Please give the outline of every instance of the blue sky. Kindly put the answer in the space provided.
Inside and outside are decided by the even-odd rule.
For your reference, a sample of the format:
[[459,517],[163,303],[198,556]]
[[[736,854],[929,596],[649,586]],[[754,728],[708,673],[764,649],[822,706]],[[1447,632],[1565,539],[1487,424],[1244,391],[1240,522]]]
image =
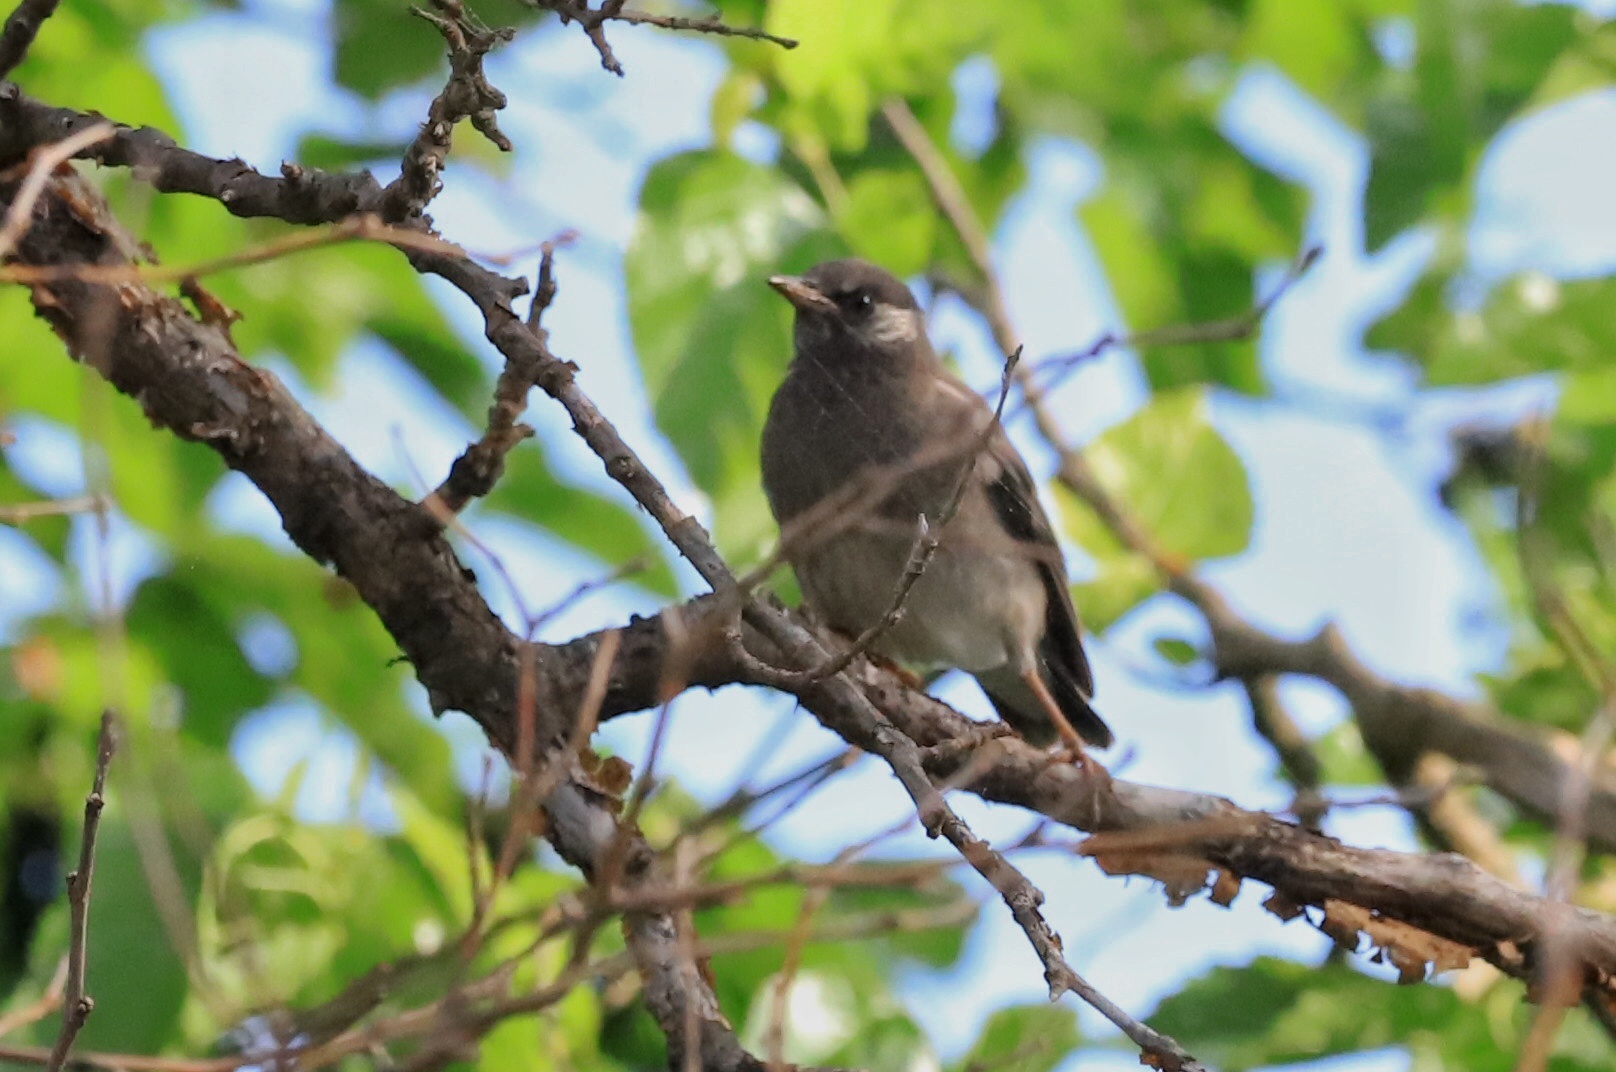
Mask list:
[[[1241,611],[1267,627],[1299,636],[1333,619],[1369,665],[1398,679],[1473,695],[1472,674],[1502,656],[1498,632],[1470,626],[1495,598],[1473,552],[1433,493],[1447,459],[1445,429],[1463,419],[1519,413],[1552,400],[1552,384],[1414,396],[1405,368],[1357,347],[1362,326],[1393,305],[1430,251],[1429,238],[1411,234],[1367,258],[1357,224],[1367,156],[1362,141],[1270,69],[1250,70],[1224,110],[1228,134],[1262,164],[1304,185],[1311,195],[1310,232],[1328,252],[1270,317],[1261,348],[1281,402],[1218,399],[1214,417],[1250,470],[1258,521],[1251,551],[1207,571]],[[722,72],[721,56],[703,42],[622,27],[612,37],[629,77],[611,78],[576,31],[527,34],[490,61],[490,76],[512,99],[500,125],[518,146],[512,175],[500,180],[451,165],[434,215],[446,236],[483,251],[525,247],[570,227],[582,237],[561,259],[562,298],[546,317],[556,351],[582,365],[581,384],[692,510],[703,505],[650,421],[628,338],[620,269],[640,177],[655,158],[707,142],[706,101]],[[406,135],[424,112],[425,93],[410,92],[372,109],[329,89],[323,3],[261,2],[154,35],[150,46],[195,148],[274,171],[303,131]],[[1483,283],[1524,268],[1575,276],[1607,270],[1616,256],[1616,93],[1569,100],[1504,132],[1477,173],[1472,270]],[[1047,910],[1077,968],[1115,999],[1141,1013],[1190,974],[1267,952],[1313,960],[1326,945],[1300,924],[1283,925],[1257,908],[1262,895],[1249,889],[1230,912],[1199,902],[1171,912],[1151,884],[1104,878],[1091,866],[1042,854],[1022,862],[1050,896]],[[1155,665],[1153,637],[1200,634],[1194,615],[1162,599],[1133,614],[1093,647],[1102,709],[1119,732],[1126,778],[1226,794],[1247,807],[1283,807],[1288,797],[1234,690],[1166,691],[1138,668]],[[1034,149],[1030,182],[993,239],[1013,318],[1032,355],[1074,350],[1120,320],[1072,208],[1104,182],[1100,162],[1082,147],[1050,142]],[[315,397],[280,367],[332,433],[384,478],[408,481],[411,467],[435,481],[474,431],[430,402],[403,365],[380,347],[360,345],[349,355],[336,393]],[[663,767],[702,799],[723,797],[747,770],[761,780],[833,750],[834,740],[778,696],[734,688],[679,700]],[[906,974],[905,997],[945,1055],[958,1054],[996,1004],[1043,999],[1039,968],[1002,907],[990,901],[958,972]],[[243,729],[235,751],[257,784],[273,793],[295,763],[310,758],[303,807],[314,816],[344,807],[353,751],[294,703],[264,713]],[[867,761],[779,826],[774,840],[789,852],[824,858],[906,815],[907,799],[880,767]],[[1074,374],[1055,399],[1071,437],[1081,442],[1128,415],[1145,397],[1133,357],[1117,350]],[[583,556],[488,522],[477,533],[509,563],[529,605],[544,605],[600,570]],[[47,427],[21,426],[11,458],[57,493],[79,484],[72,440]],[[979,324],[945,305],[932,326],[975,383],[992,382],[998,361]],[[599,488],[609,484],[559,413],[538,396],[529,417],[570,479]],[[644,596],[617,590],[577,605],[549,628],[556,640],[655,608]],[[1407,820],[1390,810],[1355,810],[1332,817],[1332,832],[1358,843],[1414,848]],[[235,476],[211,506],[228,526],[284,540],[266,502]],[[16,615],[52,596],[31,581],[20,543],[0,533],[0,603]],[[1325,732],[1345,715],[1341,701],[1325,688],[1291,681],[1284,693],[1309,732]],[[1028,829],[1027,816],[960,797],[955,805],[981,834],[1002,842]],[[605,741],[635,762],[644,754],[650,719],[634,715],[607,726]],[[121,528],[114,565],[125,590],[152,561],[138,534]],[[467,777],[481,769],[481,737],[465,718],[447,719],[444,731],[461,744]],[[445,294],[445,305],[474,351],[492,365],[469,307]],[[973,64],[959,80],[969,102],[985,107],[992,70]],[[1131,1050],[1077,1058],[1072,1069],[1137,1068]],[[972,686],[947,681],[942,694],[978,716],[988,711]],[[758,770],[749,766],[760,741],[781,725],[791,733]],[[1406,1069],[1406,1057],[1391,1053],[1350,1063],[1354,1070]],[[1047,472],[1053,459],[1014,428],[1034,467]],[[385,823],[385,792],[373,786],[364,814]],[[937,851],[914,833],[890,844],[890,851]],[[972,136],[969,106],[957,133]]]

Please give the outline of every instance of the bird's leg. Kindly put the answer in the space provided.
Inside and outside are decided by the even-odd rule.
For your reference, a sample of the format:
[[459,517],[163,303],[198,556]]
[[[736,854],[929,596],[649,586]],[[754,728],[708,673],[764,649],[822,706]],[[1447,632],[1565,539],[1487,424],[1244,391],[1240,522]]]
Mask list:
[[1083,740],[1066,717],[1035,667],[1022,672],[1021,677],[1044,707],[1062,742],[1063,750],[1073,765],[1085,766],[1089,761]]

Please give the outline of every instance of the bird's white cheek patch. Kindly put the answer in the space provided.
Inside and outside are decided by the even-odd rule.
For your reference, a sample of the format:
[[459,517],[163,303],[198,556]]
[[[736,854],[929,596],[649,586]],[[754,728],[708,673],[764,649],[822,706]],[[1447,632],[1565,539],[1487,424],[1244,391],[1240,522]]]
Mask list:
[[918,311],[903,309],[889,305],[879,305],[873,313],[866,329],[866,333],[872,342],[883,345],[901,342],[913,342],[921,331]]

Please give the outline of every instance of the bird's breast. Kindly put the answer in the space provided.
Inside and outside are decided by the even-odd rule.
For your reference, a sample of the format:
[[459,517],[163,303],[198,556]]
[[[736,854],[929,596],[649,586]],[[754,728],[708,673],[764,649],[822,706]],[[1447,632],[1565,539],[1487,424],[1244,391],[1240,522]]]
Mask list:
[[890,396],[895,388],[875,378],[848,380],[794,368],[775,395],[764,430],[761,457],[763,485],[777,520],[784,524],[828,497],[870,478],[874,471],[896,472],[921,450],[924,432],[902,417],[906,407]]
[[[1037,572],[1027,559],[978,547],[947,536],[904,600],[902,617],[874,645],[879,652],[907,662],[981,672],[1017,662],[1019,654],[1035,646],[1046,599]],[[895,588],[908,563],[917,532],[865,524],[835,536],[792,560],[807,602],[828,624],[852,636],[879,622],[891,608]]]

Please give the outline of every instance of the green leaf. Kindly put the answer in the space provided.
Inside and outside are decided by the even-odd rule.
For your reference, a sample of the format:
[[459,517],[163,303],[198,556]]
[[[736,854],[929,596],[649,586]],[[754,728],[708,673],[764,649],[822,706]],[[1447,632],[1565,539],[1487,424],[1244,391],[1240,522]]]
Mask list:
[[864,142],[867,116],[874,106],[874,97],[863,71],[885,52],[899,0],[777,0],[769,5],[766,26],[771,32],[802,41],[798,48],[774,59],[774,71],[787,96],[807,106],[828,138],[839,146],[858,149]]
[[[1218,76],[1229,77],[1233,69],[1217,62],[1236,44],[1241,30],[1240,5],[1190,0],[1158,0],[1146,5],[1120,0],[1091,0],[1081,3],[1043,5],[1037,19],[993,19],[989,50],[1003,81],[1002,93],[1009,107],[1044,131],[1099,141],[1123,128],[1175,122],[1188,111],[1205,112],[1217,98]],[[1194,76],[1186,78],[1185,66],[1194,60],[1199,66]],[[1003,10],[996,5],[983,5],[994,16]]]
[[156,75],[143,60],[138,38],[147,25],[176,10],[165,5],[143,5],[114,12],[106,4],[78,4],[58,8],[30,48],[25,62],[12,77],[31,94],[55,106],[112,113],[118,122],[136,126],[149,125],[179,134],[179,126]]
[[1452,281],[1452,271],[1445,267],[1434,267],[1421,276],[1409,290],[1398,307],[1369,326],[1364,335],[1364,345],[1378,350],[1401,351],[1413,360],[1424,360],[1435,350],[1448,315],[1446,300]]
[[854,254],[881,265],[901,278],[920,274],[928,265],[938,228],[938,218],[923,177],[911,168],[903,170],[864,170],[855,175],[847,186],[848,202],[837,218],[838,229],[847,239]]
[[[1461,998],[1453,988],[1436,985],[1403,986],[1367,977],[1341,963],[1328,963],[1314,967],[1263,957],[1241,967],[1217,967],[1162,1002],[1150,1019],[1151,1026],[1175,1038],[1205,1063],[1233,1072],[1303,1062],[1310,1064],[1332,1056],[1401,1047],[1410,1053],[1413,1068],[1452,1072],[1510,1072],[1535,1016],[1535,1008],[1522,1003],[1516,986],[1494,986],[1480,996]],[[1582,1010],[1572,1009],[1557,1038],[1548,1067],[1558,1072],[1580,1072],[1609,1065],[1610,1045]]]
[[406,142],[386,140],[350,140],[319,133],[310,133],[299,139],[295,157],[301,166],[331,171],[340,171],[369,166],[381,161],[394,162],[400,160],[406,147]]
[[789,308],[764,285],[769,274],[801,270],[841,251],[825,228],[824,214],[807,194],[779,172],[722,152],[685,153],[655,165],[641,190],[639,222],[626,259],[630,327],[658,425],[674,444],[694,480],[714,501],[716,535],[722,549],[745,557],[759,554],[773,530],[757,481],[757,451],[767,404],[790,356]]
[[1080,1042],[1082,1038],[1074,1011],[1069,1006],[1040,1004],[1014,1006],[997,1010],[988,1019],[965,1059],[952,1067],[953,1072],[970,1072],[975,1069],[991,1068],[998,1072],[1052,1072]]
[[1367,36],[1344,5],[1333,1],[1298,5],[1286,0],[1256,0],[1248,6],[1241,50],[1245,57],[1260,58],[1273,63],[1307,92],[1325,103],[1333,102],[1357,67],[1366,62]]
[[[8,528],[13,538],[49,557],[51,563],[64,563],[72,521],[68,515],[46,514]],[[28,484],[8,468],[4,453],[0,453],[0,508],[46,501],[50,497]],[[29,571],[38,574],[38,580],[51,584],[60,582],[60,572],[46,565]],[[10,561],[28,561],[25,552]],[[0,401],[0,412],[4,412],[4,404]]]
[[417,796],[441,814],[458,814],[460,800],[452,773],[449,746],[443,736],[406,701],[405,688],[411,669],[398,658],[398,649],[372,611],[358,600],[346,582],[336,579],[300,555],[281,555],[251,538],[215,534],[198,544],[183,566],[199,588],[227,594],[238,614],[266,611],[289,629],[296,644],[296,663],[286,682],[307,694],[338,719]]
[[391,282],[384,282],[391,302],[371,312],[364,324],[376,337],[389,345],[461,414],[476,419],[484,415],[493,390],[489,376],[464,343],[453,332],[436,302],[427,294],[416,273],[403,271],[407,266],[401,259]]
[[[801,910],[804,893],[799,887],[775,885],[762,887],[743,901],[696,912],[696,931],[702,935],[759,931],[790,932]],[[716,993],[725,1011],[738,1022],[745,1021],[762,984],[780,968],[779,949],[762,949],[716,954],[712,959]],[[779,858],[759,841],[740,841],[721,855],[709,873],[709,880],[720,881],[758,874],[779,865]],[[811,947],[804,952],[805,958],[813,951]]]
[[1559,55],[1532,95],[1529,107],[1541,108],[1575,96],[1609,87],[1616,79],[1616,24],[1606,21],[1590,33],[1586,33]]
[[821,1060],[832,1066],[868,1069],[872,1072],[908,1072],[923,1060],[935,1067],[935,1056],[931,1054],[929,1044],[917,1025],[908,1016],[894,1014],[862,1020],[851,1041]]
[[409,5],[401,0],[337,0],[331,17],[336,39],[333,55],[333,76],[339,84],[368,98],[377,99],[387,91],[422,79],[439,67],[447,50],[443,40],[428,22],[410,16]]
[[1577,40],[1576,12],[1565,4],[1520,5],[1510,0],[1429,0],[1418,5],[1414,29],[1417,48],[1412,72],[1390,72],[1367,109],[1367,132],[1370,144],[1370,174],[1365,194],[1365,243],[1371,253],[1435,208],[1455,222],[1464,215],[1463,199],[1455,196],[1489,139],[1532,98],[1561,55]]
[[[557,1052],[552,1046],[559,1041],[547,1030],[543,1045],[535,1045],[535,1025],[525,1018],[513,1017],[500,1023],[480,1038],[476,1047],[476,1068],[482,1072],[510,1072],[517,1069],[547,1072],[558,1067],[549,1054]],[[565,1068],[583,1067],[577,1062],[569,1061],[559,1066]]]
[[219,295],[251,312],[234,330],[242,354],[280,353],[319,389],[333,384],[339,359],[361,332],[369,332],[388,343],[462,414],[480,422],[489,400],[488,376],[451,328],[415,270],[395,250],[370,244],[349,244],[319,248],[254,266],[232,283],[240,292],[221,286]]
[[[1098,572],[1094,578],[1074,584],[1072,588],[1074,603],[1085,626],[1097,633],[1103,633],[1130,611],[1160,591],[1159,580],[1151,564],[1142,556],[1120,551],[1113,555],[1097,556]],[[1075,504],[1069,508],[1063,507],[1063,513],[1070,518],[1074,511],[1087,509]],[[1072,501],[1058,489],[1055,497],[1065,503]]]
[[1204,1062],[1232,1071],[1305,1060],[1405,1043],[1422,1030],[1437,1030],[1457,1015],[1460,1001],[1450,989],[1433,986],[1401,987],[1369,978],[1343,965],[1307,966],[1265,957],[1239,968],[1216,968],[1163,1001],[1150,1020],[1153,1027],[1173,1037]]
[[1367,341],[1373,346],[1401,345],[1424,367],[1427,379],[1432,385],[1483,384],[1560,369],[1597,372],[1605,368],[1616,341],[1616,325],[1608,314],[1616,295],[1616,278],[1559,281],[1541,273],[1527,273],[1495,286],[1479,310],[1449,311],[1442,300],[1442,277],[1431,277],[1417,285],[1401,309],[1371,328]]
[[[1098,436],[1084,453],[1098,481],[1117,499],[1167,553],[1190,561],[1218,558],[1242,553],[1250,540],[1254,508],[1243,463],[1209,421],[1205,393],[1198,389],[1185,389],[1157,396],[1132,417]],[[1068,530],[1084,546],[1096,554],[1112,555],[1116,542],[1097,533],[1098,520],[1067,495]]]
[[0,324],[5,324],[7,361],[0,361],[0,417],[27,411],[69,427],[78,427],[81,410],[81,388],[86,372],[69,359],[63,344],[43,321],[35,316],[24,287],[0,287]]
[[1349,718],[1312,741],[1312,750],[1320,761],[1323,784],[1333,786],[1377,786],[1385,783],[1386,774],[1367,750],[1356,722]]
[[1109,183],[1100,194],[1084,203],[1079,210],[1079,218],[1105,267],[1116,299],[1129,323],[1145,329],[1175,322],[1179,309],[1174,265],[1153,240],[1146,221],[1151,211],[1141,190],[1128,183]]
[[870,132],[870,114],[889,96],[928,96],[946,91],[948,76],[967,55],[978,49],[992,17],[984,7],[950,0],[775,0],[768,5],[765,25],[769,31],[801,41],[796,50],[773,50],[762,60],[771,70],[787,105],[778,125],[786,132],[820,139],[836,152],[863,150]]
[[152,577],[139,586],[125,616],[130,636],[152,651],[172,682],[183,692],[186,733],[217,748],[226,748],[239,717],[269,701],[273,687],[250,666],[235,639],[236,622],[229,620],[227,609],[232,602],[229,587],[199,585],[196,575],[183,572]]
[[1458,181],[1458,174],[1441,174],[1430,151],[1429,119],[1415,102],[1402,97],[1386,96],[1372,101],[1367,112],[1366,133],[1370,148],[1370,169],[1364,196],[1365,248],[1371,252],[1381,249],[1389,240],[1422,219],[1431,201],[1433,186]]
[[[897,919],[901,913],[917,914],[925,910],[937,910],[965,899],[964,891],[952,881],[938,880],[922,888],[849,887],[835,891],[827,903],[824,917],[829,919],[841,914],[854,915],[883,912]],[[967,924],[915,931],[896,928],[880,937],[879,943],[893,954],[911,958],[933,968],[945,968],[955,964],[963,951]]]
[[[1260,170],[1234,149],[1205,115],[1194,115],[1126,130],[1113,141],[1110,179],[1100,193],[1079,206],[1078,216],[1104,266],[1127,324],[1139,332],[1165,327],[1192,328],[1248,314],[1255,302],[1254,277],[1260,262],[1293,259],[1300,244],[1302,208],[1297,189]],[[1152,387],[1157,391],[1206,381],[1255,395],[1265,389],[1253,339],[1185,342],[1146,347],[1141,356]]]
[[1177,666],[1185,667],[1196,664],[1201,658],[1200,649],[1189,641],[1176,637],[1157,637],[1152,640],[1152,647],[1163,659]]
[[[1084,453],[1097,479],[1133,516],[1163,552],[1182,560],[1195,561],[1237,555],[1247,547],[1253,522],[1254,507],[1245,469],[1238,456],[1209,422],[1204,390],[1188,388],[1156,396],[1131,418],[1099,435]],[[1097,576],[1074,587],[1074,598],[1089,627],[1101,632],[1159,589],[1159,581],[1148,560],[1123,548],[1095,514],[1066,489],[1055,486],[1066,533],[1095,558]]]

